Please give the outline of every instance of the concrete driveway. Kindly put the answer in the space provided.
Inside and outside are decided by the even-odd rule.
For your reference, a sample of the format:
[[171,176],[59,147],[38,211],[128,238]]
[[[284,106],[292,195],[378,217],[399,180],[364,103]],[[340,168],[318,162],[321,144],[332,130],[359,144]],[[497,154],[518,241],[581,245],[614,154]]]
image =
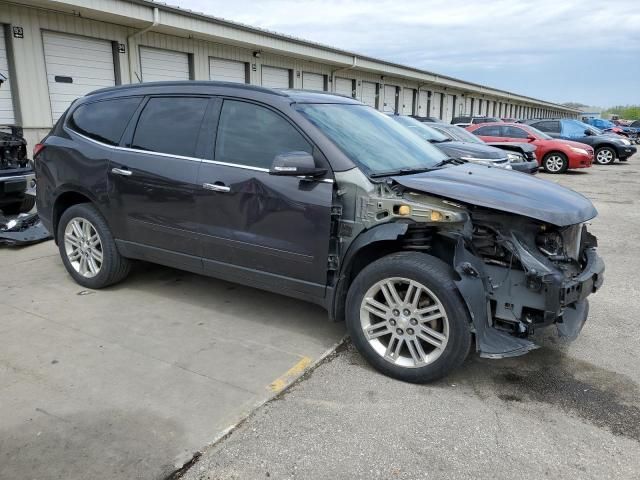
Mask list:
[[387,378],[372,369],[352,347],[346,348],[281,397],[262,408],[230,436],[205,453],[183,478],[188,480],[277,479],[438,479],[501,480],[524,479],[637,480],[640,476],[640,287],[637,280],[640,269],[640,154],[627,162],[554,176],[540,173],[541,178],[558,182],[590,197],[600,213],[590,228],[598,236],[600,253],[606,261],[605,285],[591,300],[590,317],[578,339],[568,346],[546,337],[544,347],[525,356],[501,360],[488,360],[470,356],[463,367],[442,381],[427,385],[411,385]]
[[64,269],[53,241],[20,249],[0,249],[0,478],[93,479],[133,478],[156,479],[166,476],[283,387],[336,344],[344,334],[344,325],[328,322],[325,312],[318,307],[245,287],[142,263],[123,284],[100,291],[89,291],[73,282]]

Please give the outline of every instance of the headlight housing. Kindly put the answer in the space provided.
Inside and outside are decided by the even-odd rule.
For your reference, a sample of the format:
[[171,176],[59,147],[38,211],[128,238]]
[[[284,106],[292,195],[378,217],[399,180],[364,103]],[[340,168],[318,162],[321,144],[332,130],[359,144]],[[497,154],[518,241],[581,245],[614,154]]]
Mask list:
[[507,157],[511,163],[520,163],[524,161],[524,156],[519,153],[511,152],[507,152]]
[[575,147],[569,147],[573,152],[585,155],[588,155],[589,153],[586,149]]
[[624,139],[620,138],[622,139],[618,139],[619,142],[626,146],[632,145],[631,144],[630,140]]
[[536,244],[539,250],[546,255],[551,257],[563,255],[564,251],[564,243],[562,235],[559,232],[551,230],[553,231],[545,231],[541,232],[536,235]]

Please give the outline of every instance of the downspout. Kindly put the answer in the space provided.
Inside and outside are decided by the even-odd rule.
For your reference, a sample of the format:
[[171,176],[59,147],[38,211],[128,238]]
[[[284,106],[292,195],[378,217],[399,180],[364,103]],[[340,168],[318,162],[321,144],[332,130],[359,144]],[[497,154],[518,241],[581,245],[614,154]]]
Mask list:
[[142,79],[136,71],[136,67],[134,59],[133,50],[133,39],[149,31],[155,27],[159,25],[159,11],[158,7],[153,7],[153,22],[145,28],[131,34],[127,36],[127,47],[129,51],[129,56],[130,82],[134,84],[134,74],[137,79],[138,83],[142,83]]
[[338,72],[345,70],[349,70],[355,68],[357,65],[357,58],[354,54],[351,66],[341,68],[331,71],[332,90],[335,94],[335,74]]

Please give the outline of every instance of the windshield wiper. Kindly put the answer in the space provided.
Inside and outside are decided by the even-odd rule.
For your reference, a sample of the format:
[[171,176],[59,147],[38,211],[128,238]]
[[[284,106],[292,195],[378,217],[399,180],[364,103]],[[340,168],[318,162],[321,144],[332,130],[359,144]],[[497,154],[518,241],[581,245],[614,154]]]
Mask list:
[[466,163],[468,161],[457,158],[447,158],[437,163],[433,168],[437,168],[442,167],[449,164],[458,165],[460,165]]
[[429,141],[432,143],[441,143],[450,142],[453,140],[449,138],[445,138],[447,139],[437,140],[434,139]]
[[433,167],[412,167],[405,168],[386,171],[370,173],[372,174],[368,175],[372,178],[376,178],[395,175],[401,175],[426,172],[432,170],[438,165],[434,165]]

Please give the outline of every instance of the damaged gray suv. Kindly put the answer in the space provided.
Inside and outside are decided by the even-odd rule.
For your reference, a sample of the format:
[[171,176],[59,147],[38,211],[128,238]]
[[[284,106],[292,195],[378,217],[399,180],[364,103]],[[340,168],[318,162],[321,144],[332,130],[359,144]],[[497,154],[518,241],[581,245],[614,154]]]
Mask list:
[[441,377],[463,363],[473,344],[481,356],[495,358],[521,355],[536,347],[529,337],[537,330],[553,326],[560,335],[572,338],[579,334],[588,314],[587,297],[602,285],[604,264],[596,252],[597,241],[585,226],[597,213],[590,201],[576,192],[525,174],[451,159],[385,115],[354,100],[322,93],[266,89],[254,86],[194,81],[135,85],[98,90],[74,102],[45,139],[35,160],[38,211],[46,226],[54,235],[66,270],[81,286],[102,288],[126,278],[133,259],[149,261],[228,280],[309,301],[326,307],[331,319],[346,321],[353,343],[373,366],[389,376],[412,382],[427,382]]

